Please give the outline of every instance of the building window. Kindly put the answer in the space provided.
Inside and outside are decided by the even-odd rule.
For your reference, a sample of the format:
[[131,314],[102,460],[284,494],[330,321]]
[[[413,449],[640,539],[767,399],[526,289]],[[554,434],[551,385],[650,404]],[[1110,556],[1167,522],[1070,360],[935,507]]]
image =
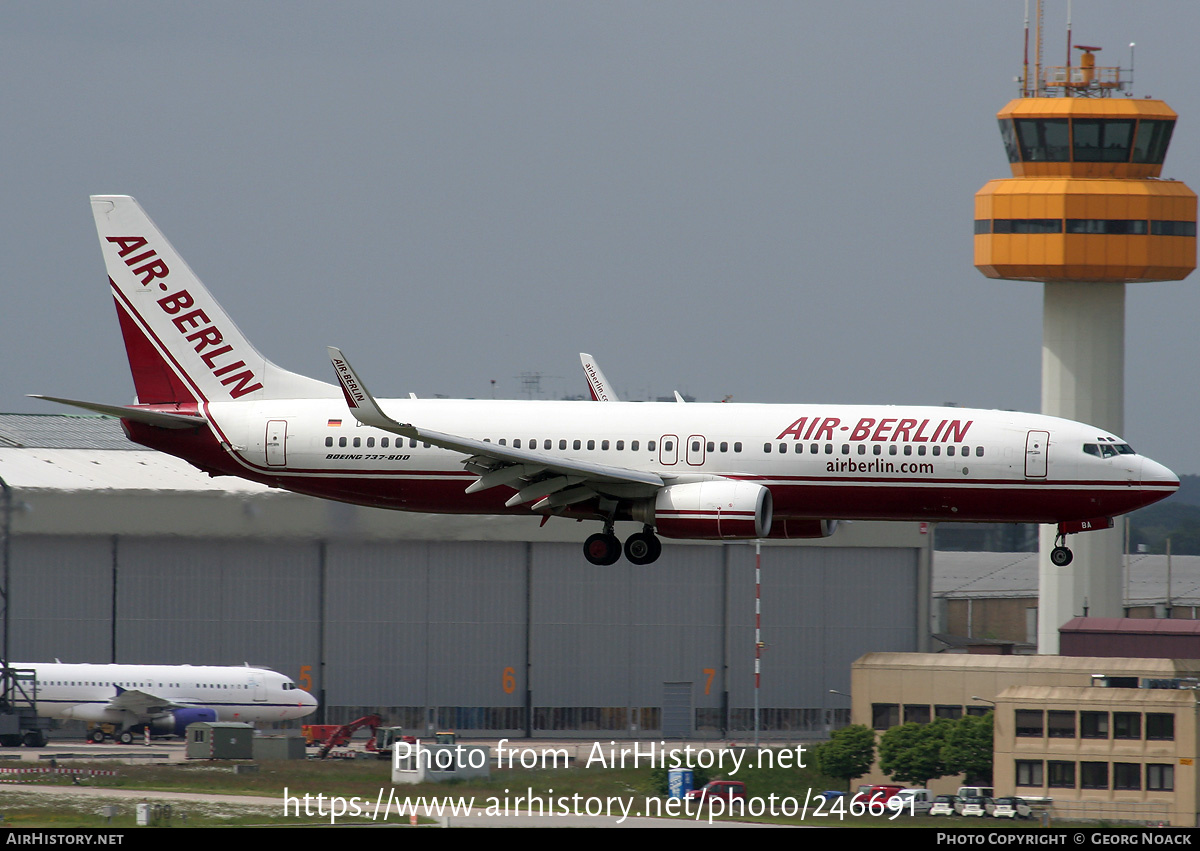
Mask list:
[[1015,725],[1017,737],[1042,737],[1044,733],[1044,716],[1041,710],[1018,710],[1016,712],[1016,721]]
[[1052,788],[1067,788],[1074,789],[1076,785],[1075,780],[1075,762],[1047,761],[1048,786]]
[[1140,713],[1124,712],[1113,712],[1113,739],[1141,739],[1141,718]]
[[1174,791],[1173,772],[1174,765],[1169,764],[1147,764],[1146,769],[1146,789],[1152,791]]
[[1075,738],[1075,711],[1049,710],[1048,715],[1048,737],[1053,738]]
[[1080,734],[1082,738],[1105,739],[1109,738],[1109,712],[1100,712],[1082,711],[1080,715]]
[[930,705],[904,705],[904,723],[913,722],[923,724],[929,723],[931,719]]
[[935,717],[940,719],[944,718],[952,720],[957,720],[963,716],[963,707],[952,705],[939,705],[935,707]]
[[1016,760],[1016,786],[1039,787],[1043,786],[1043,762],[1039,760]]
[[1141,765],[1137,763],[1113,763],[1113,788],[1120,790],[1141,790]]
[[887,730],[900,724],[900,708],[898,704],[872,704],[872,710],[873,728],[877,730]]
[[1081,789],[1109,789],[1108,771],[1109,767],[1107,762],[1080,762],[1080,769]]
[[1162,713],[1146,713],[1146,740],[1174,740],[1174,715]]

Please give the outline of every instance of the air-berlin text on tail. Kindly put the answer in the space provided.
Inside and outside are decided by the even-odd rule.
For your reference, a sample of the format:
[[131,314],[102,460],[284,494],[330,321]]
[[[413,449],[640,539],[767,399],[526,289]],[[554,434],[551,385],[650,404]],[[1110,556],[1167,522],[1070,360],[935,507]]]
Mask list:
[[923,443],[930,442],[954,443],[964,441],[974,420],[962,421],[957,419],[934,421],[930,419],[896,418],[860,418],[855,425],[843,424],[839,417],[804,416],[796,420],[774,438],[779,441],[790,436],[792,440],[826,440],[847,439],[851,441],[879,441]]
[[195,306],[193,298],[186,289],[171,293],[167,280],[171,270],[143,236],[107,237],[108,242],[119,247],[118,255],[139,279],[142,285],[149,286],[157,280],[159,289],[169,293],[156,301],[163,312],[172,317],[171,321],[199,355],[202,362],[223,386],[229,387],[230,396],[235,399],[264,388],[243,360],[218,363],[226,354],[236,358],[233,346],[224,343],[224,335],[211,321],[202,309],[184,310]]

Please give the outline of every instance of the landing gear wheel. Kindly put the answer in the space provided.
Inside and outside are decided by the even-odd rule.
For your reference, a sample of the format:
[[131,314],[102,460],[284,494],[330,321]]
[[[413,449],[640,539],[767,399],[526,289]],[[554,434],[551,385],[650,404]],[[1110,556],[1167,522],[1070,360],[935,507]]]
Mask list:
[[1071,550],[1064,546],[1056,546],[1051,550],[1050,559],[1054,565],[1060,567],[1064,567],[1070,564],[1073,559],[1073,554]]
[[126,730],[121,732],[117,738],[120,744],[124,745],[128,745],[132,744],[134,740],[134,734],[130,731]]
[[102,744],[105,740],[105,734],[103,730],[99,728],[96,728],[89,733],[88,737],[89,741],[98,744]]
[[618,538],[610,533],[597,533],[588,537],[584,545],[585,558],[592,564],[602,566],[612,565],[621,557],[621,544]]
[[625,542],[624,550],[627,560],[636,565],[643,565],[650,564],[657,560],[661,554],[662,546],[658,538],[651,532],[642,532],[630,536]]

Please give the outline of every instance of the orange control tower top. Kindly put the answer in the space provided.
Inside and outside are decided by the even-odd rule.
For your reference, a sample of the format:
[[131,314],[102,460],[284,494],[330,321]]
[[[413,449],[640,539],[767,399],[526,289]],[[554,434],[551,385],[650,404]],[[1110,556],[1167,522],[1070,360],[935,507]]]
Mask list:
[[989,181],[975,196],[975,266],[990,278],[1045,281],[1129,282],[1184,279],[1196,266],[1197,195],[1183,183],[1159,177],[1178,115],[1161,100],[1110,97],[1123,88],[1119,69],[1094,65],[1095,47],[1079,47],[1085,52],[1080,66],[1042,67],[1041,83],[1030,96],[1011,101],[997,115],[1013,178]]

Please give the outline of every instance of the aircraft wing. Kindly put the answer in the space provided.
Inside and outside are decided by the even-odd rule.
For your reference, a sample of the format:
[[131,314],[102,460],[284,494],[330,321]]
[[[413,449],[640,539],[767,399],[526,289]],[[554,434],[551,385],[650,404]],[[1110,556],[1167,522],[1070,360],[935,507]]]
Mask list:
[[359,423],[466,455],[465,466],[480,477],[467,488],[466,493],[473,493],[493,487],[507,485],[519,491],[506,502],[509,507],[538,500],[532,507],[534,511],[549,511],[602,495],[624,497],[650,496],[665,484],[663,478],[655,473],[589,462],[578,459],[504,446],[485,441],[448,434],[397,421],[385,414],[339,349],[329,346],[328,351],[336,374],[351,412]]
[[184,705],[170,700],[164,699],[137,689],[124,689],[117,685],[117,695],[109,703],[109,708],[130,713],[140,718],[149,718],[167,711],[179,708]]

